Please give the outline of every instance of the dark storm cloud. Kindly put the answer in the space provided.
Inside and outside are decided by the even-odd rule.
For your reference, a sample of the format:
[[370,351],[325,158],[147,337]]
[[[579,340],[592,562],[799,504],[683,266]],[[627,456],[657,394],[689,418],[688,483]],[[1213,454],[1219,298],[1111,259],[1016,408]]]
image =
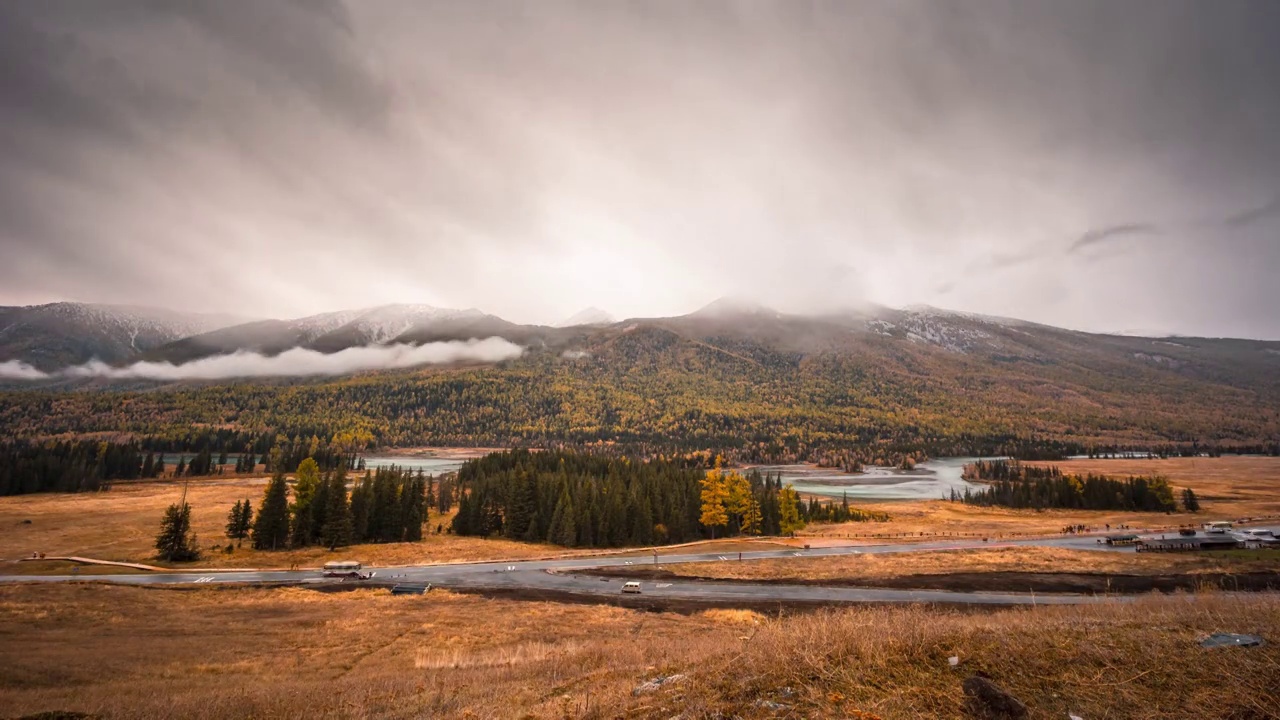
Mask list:
[[1268,220],[1272,220],[1280,216],[1280,195],[1268,202],[1259,206],[1243,210],[1227,216],[1223,221],[1226,225],[1237,227],[1248,226]]
[[1098,244],[1110,242],[1128,237],[1156,235],[1160,233],[1160,229],[1154,225],[1147,223],[1128,223],[1090,230],[1084,233],[1070,245],[1069,252],[1073,253]]
[[[280,316],[402,300],[481,308],[522,321],[552,321],[594,304],[622,317],[687,311],[720,295],[758,293],[760,302],[795,310],[847,307],[860,302],[930,303],[1092,329],[1144,327],[1185,332],[1280,335],[1275,283],[1262,279],[1280,267],[1277,202],[1257,204],[1280,188],[1280,2],[1232,0],[816,2],[433,2],[54,0],[0,3],[0,303],[83,298]],[[1113,243],[1127,251],[1097,259]]]

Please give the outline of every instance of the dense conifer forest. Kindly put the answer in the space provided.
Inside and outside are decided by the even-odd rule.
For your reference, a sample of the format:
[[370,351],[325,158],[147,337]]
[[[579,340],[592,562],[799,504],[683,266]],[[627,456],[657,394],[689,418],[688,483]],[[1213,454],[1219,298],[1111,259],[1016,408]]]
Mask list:
[[[1179,510],[1173,490],[1165,478],[1158,476],[1135,476],[1119,479],[1097,474],[1076,475],[1064,474],[1056,467],[1027,466],[1015,461],[994,460],[975,462],[965,467],[964,478],[991,483],[977,492],[966,489],[963,494],[952,491],[951,500],[975,505],[1043,509],[1051,508],[1169,512]],[[1194,511],[1198,505],[1186,509]]]

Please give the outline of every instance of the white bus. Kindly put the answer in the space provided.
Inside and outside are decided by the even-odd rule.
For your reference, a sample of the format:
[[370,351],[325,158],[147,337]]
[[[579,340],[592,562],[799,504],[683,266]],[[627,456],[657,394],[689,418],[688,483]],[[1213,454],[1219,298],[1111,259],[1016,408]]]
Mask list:
[[1227,521],[1218,521],[1203,524],[1204,529],[1209,533],[1222,534],[1233,527],[1232,523]]
[[360,572],[362,569],[362,564],[357,561],[331,561],[325,563],[323,567],[323,572],[325,577],[360,577]]

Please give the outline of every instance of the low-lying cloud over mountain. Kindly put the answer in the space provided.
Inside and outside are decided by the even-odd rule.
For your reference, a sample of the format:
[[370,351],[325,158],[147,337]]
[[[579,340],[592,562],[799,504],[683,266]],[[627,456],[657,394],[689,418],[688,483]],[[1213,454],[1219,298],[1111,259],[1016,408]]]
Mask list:
[[209,357],[182,363],[139,361],[120,368],[96,360],[48,373],[19,361],[0,362],[0,379],[17,380],[39,380],[87,378],[160,380],[164,381],[225,379],[259,377],[334,376],[372,370],[401,369],[424,365],[476,362],[492,363],[516,358],[523,354],[523,348],[502,338],[492,337],[481,340],[476,339],[428,343],[416,346],[405,344],[353,347],[327,354],[305,348],[294,348],[272,356],[251,352],[240,352]]

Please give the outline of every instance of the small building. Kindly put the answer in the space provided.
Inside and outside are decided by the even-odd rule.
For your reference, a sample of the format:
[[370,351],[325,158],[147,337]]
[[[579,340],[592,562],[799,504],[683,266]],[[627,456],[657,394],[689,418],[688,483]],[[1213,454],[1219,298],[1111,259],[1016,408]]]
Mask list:
[[1164,552],[1201,551],[1235,549],[1243,547],[1243,542],[1236,538],[1226,535],[1203,535],[1189,536],[1179,535],[1142,538],[1138,542],[1138,552]]
[[1135,534],[1118,534],[1116,535],[1110,535],[1105,538],[1106,545],[1125,546],[1138,544],[1139,536]]

